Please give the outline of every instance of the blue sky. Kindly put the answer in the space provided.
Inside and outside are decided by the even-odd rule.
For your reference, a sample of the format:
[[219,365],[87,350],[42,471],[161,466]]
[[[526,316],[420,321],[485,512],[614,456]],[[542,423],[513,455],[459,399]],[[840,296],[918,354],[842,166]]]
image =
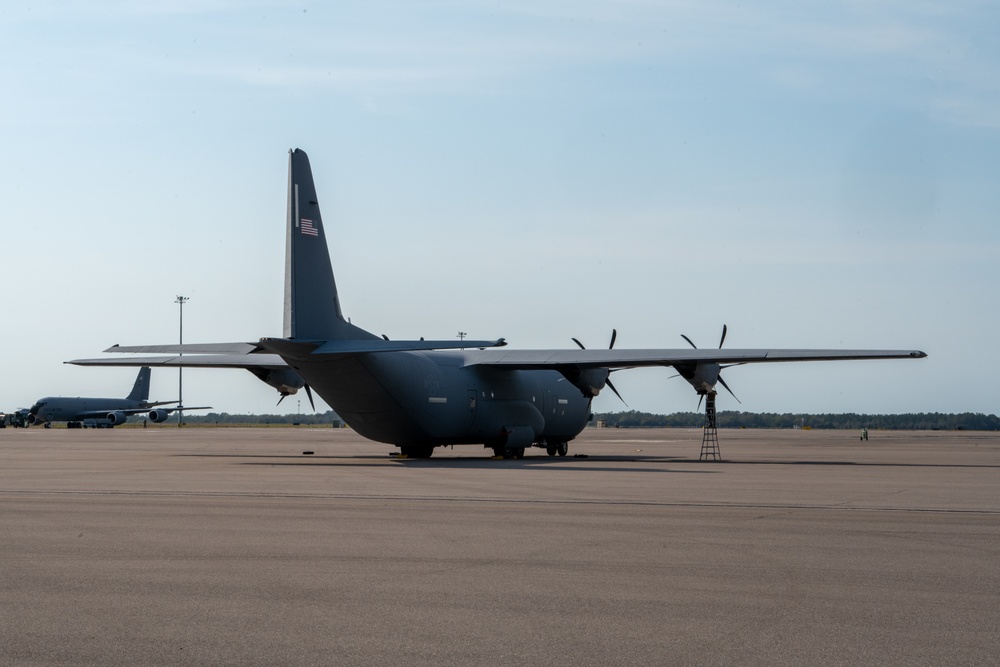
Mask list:
[[[175,343],[178,331],[176,295],[185,294],[185,342],[249,340],[281,333],[284,210],[288,148],[301,147],[311,156],[345,313],[361,327],[396,338],[504,337],[515,347],[570,347],[572,336],[598,347],[618,328],[618,347],[684,347],[681,332],[710,347],[728,323],[727,347],[920,348],[931,355],[921,362],[824,363],[739,367],[724,374],[743,405],[723,394],[719,408],[773,412],[998,412],[991,347],[999,324],[993,295],[1000,276],[1000,59],[995,41],[1000,9],[988,2],[274,2],[15,2],[0,8],[0,80],[5,100],[0,112],[0,201],[4,238],[0,277],[5,296],[0,410],[24,406],[43,395],[125,395],[135,371],[65,366],[64,360],[94,356],[111,344]],[[186,371],[185,402],[232,412],[271,412],[277,395],[244,371]],[[615,383],[632,408],[660,413],[696,409],[694,391],[666,369],[615,373]],[[153,399],[176,398],[176,371],[153,370]],[[594,402],[600,412],[624,407],[608,391]],[[298,410],[293,397],[279,411]]]

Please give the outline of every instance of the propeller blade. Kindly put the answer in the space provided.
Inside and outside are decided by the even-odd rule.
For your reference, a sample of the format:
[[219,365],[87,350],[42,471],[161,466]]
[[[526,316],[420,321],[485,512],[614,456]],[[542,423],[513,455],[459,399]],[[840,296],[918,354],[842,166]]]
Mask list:
[[737,402],[741,404],[741,402],[738,398],[726,383],[720,375],[717,379],[719,384],[721,384],[733,397]]
[[699,400],[697,410],[701,411],[700,410],[700,407],[704,398],[704,394],[699,394]]
[[316,410],[315,406],[312,392],[310,387],[307,383],[304,386],[311,406],[314,412]]
[[686,335],[682,334],[680,336],[692,346],[692,348],[697,349],[697,347]]
[[721,339],[719,344],[719,348],[720,350],[723,346],[724,341],[726,337],[727,331],[727,327],[724,323]]
[[[609,378],[606,382],[606,386],[608,386],[622,402],[627,408],[627,404],[622,397]],[[612,349],[615,343],[617,335],[617,330],[613,329],[609,347],[609,349]],[[584,345],[579,340],[574,337],[572,337],[573,342],[577,344],[580,349],[586,349]]]
[[288,394],[282,393],[281,392],[279,399],[279,400],[276,405],[280,405],[280,404],[287,395]]
[[609,378],[606,382],[606,386],[608,386],[622,402],[627,408],[628,406],[624,400],[619,392],[612,383]]

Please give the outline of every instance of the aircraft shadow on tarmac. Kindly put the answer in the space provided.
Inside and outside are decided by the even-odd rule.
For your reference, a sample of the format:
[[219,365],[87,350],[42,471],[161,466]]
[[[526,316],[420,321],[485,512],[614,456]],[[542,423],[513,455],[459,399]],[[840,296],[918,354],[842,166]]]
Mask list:
[[691,463],[697,460],[679,457],[606,455],[581,457],[527,457],[523,459],[497,460],[481,457],[441,457],[433,459],[413,459],[382,455],[351,455],[347,456],[325,455],[245,455],[228,453],[224,454],[185,454],[179,456],[196,457],[245,459],[239,464],[253,466],[298,466],[309,467],[330,466],[353,467],[360,466],[369,467],[391,465],[402,467],[414,467],[448,469],[465,469],[508,470],[512,468],[544,468],[555,471],[674,473],[708,473],[713,472],[708,466],[703,470],[674,470],[658,468],[626,467],[607,467],[591,464],[625,463],[652,464]]
[[[529,457],[511,460],[495,460],[479,456],[461,457],[440,457],[432,459],[406,458],[383,454],[361,455],[319,455],[288,454],[248,455],[235,453],[219,454],[204,453],[200,454],[183,454],[177,456],[192,457],[253,459],[268,459],[262,460],[243,461],[244,465],[323,466],[396,465],[441,468],[459,468],[506,469],[544,466],[556,470],[565,470],[663,472],[711,472],[711,464],[798,466],[840,466],[886,468],[996,469],[999,465],[984,465],[933,463],[835,461],[799,460],[736,460],[702,461],[688,457],[643,456],[629,455],[590,455],[578,457]],[[590,465],[594,463],[640,463],[659,464],[704,463],[707,469],[698,471],[662,470],[639,468],[602,468]]]

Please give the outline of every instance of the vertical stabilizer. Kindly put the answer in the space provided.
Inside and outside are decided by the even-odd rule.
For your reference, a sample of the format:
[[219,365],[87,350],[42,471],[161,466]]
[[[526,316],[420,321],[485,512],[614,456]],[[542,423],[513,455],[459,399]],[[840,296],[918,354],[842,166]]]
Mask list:
[[126,399],[143,403],[148,402],[150,386],[151,372],[149,367],[141,367],[137,376],[133,387]]
[[347,323],[343,318],[316,191],[308,157],[304,151],[295,148],[289,154],[289,169],[283,337],[303,340],[317,340],[371,338],[377,337]]

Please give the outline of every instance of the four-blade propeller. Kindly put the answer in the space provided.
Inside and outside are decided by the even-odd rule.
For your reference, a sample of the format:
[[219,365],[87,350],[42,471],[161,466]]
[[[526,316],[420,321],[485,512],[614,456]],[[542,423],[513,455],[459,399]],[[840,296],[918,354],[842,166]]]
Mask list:
[[[315,411],[315,407],[313,395],[310,387],[308,384],[304,384],[303,386],[307,394],[311,406],[314,412]],[[279,392],[280,396],[279,400],[276,404],[280,405],[284,398],[291,394],[287,392]]]
[[[708,384],[714,387],[715,383],[721,384],[733,397],[738,403],[742,403],[721,376],[721,370],[737,364],[732,364],[724,366],[717,364],[697,364],[693,375],[698,376]],[[722,349],[727,333],[727,326],[724,324],[718,348]],[[694,342],[686,335],[681,334],[681,337],[695,349],[698,349]],[[700,396],[698,405],[699,409],[704,395],[704,391],[699,391]]]
[[[627,408],[627,404],[622,397],[609,378],[608,377],[606,384]],[[608,349],[613,349],[617,336],[617,330],[613,329]],[[585,347],[577,338],[573,337],[572,340],[582,349],[586,349]]]

